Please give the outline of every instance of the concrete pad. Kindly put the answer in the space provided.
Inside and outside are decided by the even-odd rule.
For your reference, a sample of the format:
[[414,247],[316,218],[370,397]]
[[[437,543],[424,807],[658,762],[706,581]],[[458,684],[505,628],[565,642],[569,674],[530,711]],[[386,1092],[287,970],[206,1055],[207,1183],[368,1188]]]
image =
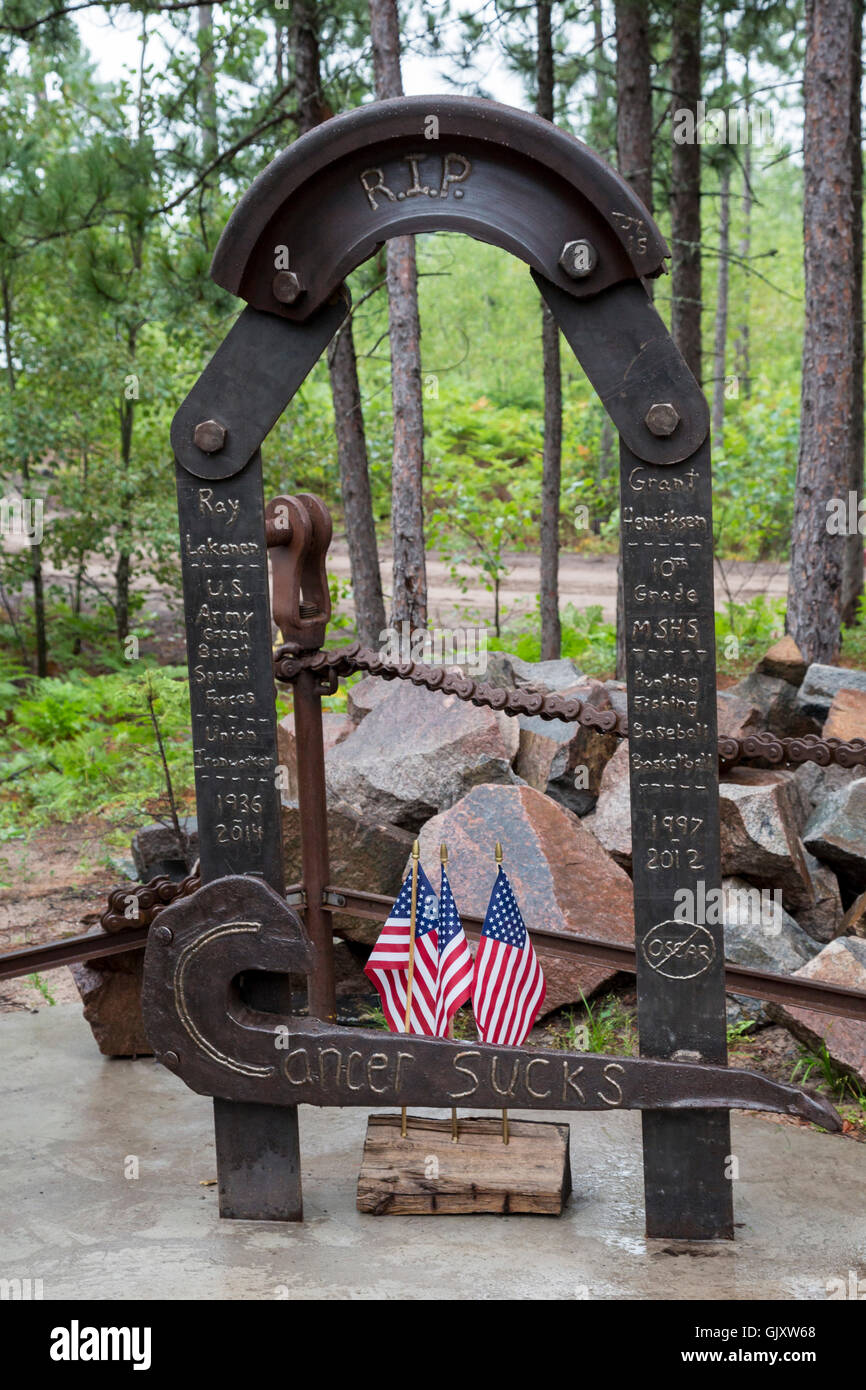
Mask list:
[[216,1188],[199,1184],[215,1176],[210,1101],[194,1094],[150,1059],[119,1061],[101,1057],[76,1005],[0,1019],[0,1277],[42,1279],[45,1299],[425,1299],[826,1299],[828,1281],[866,1276],[866,1146],[798,1127],[735,1113],[733,1149],[740,1168],[735,1189],[737,1242],[679,1245],[644,1238],[639,1115],[628,1112],[571,1116],[574,1194],[563,1217],[376,1217],[357,1214],[354,1200],[367,1116],[366,1110],[302,1110],[303,1177],[306,1219],[303,1225],[219,1221]]

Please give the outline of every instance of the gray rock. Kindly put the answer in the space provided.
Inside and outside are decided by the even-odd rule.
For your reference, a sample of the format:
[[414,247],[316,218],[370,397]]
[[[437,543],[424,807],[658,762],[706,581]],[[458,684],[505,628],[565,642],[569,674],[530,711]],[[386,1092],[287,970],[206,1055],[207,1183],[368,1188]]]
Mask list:
[[389,696],[391,687],[389,682],[375,676],[368,676],[347,688],[347,715],[355,725],[359,724],[374,707]]
[[624,738],[602,772],[598,800],[594,813],[583,822],[603,847],[621,867],[630,870],[632,863],[632,838],[630,813],[629,762],[629,742]]
[[722,872],[726,876],[744,877],[757,886],[781,890],[786,907],[794,912],[796,903],[812,900],[812,886],[798,831],[801,818],[800,796],[794,780],[777,771],[740,767],[720,784],[720,805]]
[[[278,765],[285,769],[287,795],[293,799],[298,795],[297,772],[297,743],[295,731],[294,713],[290,713],[277,722],[277,737]],[[323,711],[322,716],[323,743],[325,752],[351,734],[356,726],[352,718],[345,714]]]
[[804,856],[812,890],[810,896],[793,904],[797,920],[802,929],[818,942],[827,943],[845,931],[842,901],[838,878],[830,866],[822,863],[806,848]]
[[859,891],[866,887],[866,777],[861,777],[838,790],[816,809],[805,828],[803,836],[806,847],[819,859],[834,866],[848,884]]
[[514,766],[517,773],[527,784],[542,792],[546,791],[548,783],[552,777],[560,777],[567,767],[569,746],[579,727],[577,722],[567,723],[557,720],[548,721],[536,716],[518,716],[519,738],[518,754]]
[[[820,947],[768,893],[735,876],[722,881],[725,947],[725,959],[747,968],[786,974],[792,973],[818,954]],[[746,995],[732,994],[727,996],[726,1009],[728,1027],[741,1026],[747,1023],[762,1026],[770,1022],[770,1016],[762,1001]]]
[[131,849],[137,872],[142,882],[147,882],[157,875],[164,874],[176,881],[185,878],[198,856],[198,844],[197,821],[194,816],[180,817],[182,839],[179,845],[173,826],[159,823],[145,826],[138,830],[132,840]]
[[326,782],[330,796],[348,805],[356,814],[378,823],[387,822],[416,831],[434,814],[454,804],[474,786],[486,782],[514,784],[511,762],[517,752],[519,732],[516,720],[500,712],[474,706],[457,698],[400,681],[393,683],[389,696],[371,709],[352,735],[328,751],[326,758]]
[[519,659],[505,652],[494,651],[486,654],[486,668],[481,675],[469,669],[469,662],[460,667],[466,673],[483,682],[497,688],[514,689],[516,685],[516,681],[513,663]]
[[756,703],[737,695],[733,689],[717,690],[718,732],[720,736],[735,737],[742,737],[749,733],[758,731],[763,725],[762,714]]
[[820,947],[766,890],[759,889],[739,877],[728,877],[722,881],[725,943],[725,955],[728,960],[747,968],[785,974],[793,973],[819,953]]
[[608,693],[612,706],[618,717],[627,723],[627,696],[626,683],[622,681],[608,680],[603,683]]
[[583,681],[583,673],[574,661],[567,659],[553,660],[531,663],[514,656],[508,657],[514,677],[514,683],[518,688],[532,686],[550,692],[560,692]]
[[760,1027],[769,1022],[769,1017],[762,1002],[749,996],[729,993],[726,997],[726,1025],[729,1030],[735,1028],[742,1033],[751,1030],[745,1026]]
[[794,639],[788,633],[771,646],[757,665],[756,669],[761,674],[782,678],[797,687],[801,684],[806,674],[808,665]]
[[[586,815],[594,806],[598,797],[603,769],[616,750],[620,739],[613,733],[605,733],[577,722],[565,724],[558,720],[543,720],[537,716],[519,716],[520,741],[515,770],[526,783],[543,792],[577,815]],[[609,692],[600,682],[592,682],[568,688],[561,694],[578,697],[593,708],[606,710],[611,707]]]
[[[343,887],[396,897],[402,882],[404,865],[411,850],[413,835],[400,827],[358,816],[349,807],[329,799],[328,812],[328,832],[331,881]],[[285,876],[288,884],[302,880],[300,820],[297,800],[283,796],[281,800],[282,838]],[[337,920],[340,932],[353,941],[370,945],[375,943],[382,923],[340,914]]]
[[[785,1024],[793,1034],[814,1049],[826,1046],[829,1057],[838,1068],[856,1077],[862,1086],[866,1081],[866,1022],[789,1005],[769,1004],[768,1009],[772,1016]],[[832,942],[797,972],[798,977],[842,986],[866,993],[866,941],[855,937],[841,937]]]
[[757,672],[753,672],[722,694],[739,699],[757,708],[760,713],[759,726],[779,737],[801,737],[807,734],[819,732],[819,723],[800,705],[797,688],[781,677],[775,677]]
[[824,805],[833,793],[862,777],[864,772],[862,767],[847,768],[831,762],[826,768],[812,762],[806,762],[797,767],[794,774],[801,788],[807,808],[807,821],[818,806]]
[[859,690],[866,690],[866,672],[813,663],[808,669],[797,698],[803,711],[821,724],[826,720],[833,700],[839,690],[843,688]]

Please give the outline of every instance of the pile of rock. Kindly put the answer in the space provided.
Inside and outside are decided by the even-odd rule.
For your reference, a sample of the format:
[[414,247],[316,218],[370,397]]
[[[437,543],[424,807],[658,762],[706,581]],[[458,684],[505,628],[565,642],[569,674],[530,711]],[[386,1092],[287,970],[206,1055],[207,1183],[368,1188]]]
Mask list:
[[[440,839],[449,845],[450,871],[458,901],[466,912],[482,916],[494,873],[479,872],[499,839],[527,922],[630,944],[634,937],[630,877],[632,865],[627,740],[579,725],[527,716],[511,717],[412,685],[367,678],[350,688],[346,714],[326,717],[326,756],[332,881],[386,895],[396,894],[406,870],[411,839],[419,835],[426,872],[435,880]],[[796,770],[741,766],[722,775],[721,825],[727,957],[747,967],[833,980],[843,971],[848,983],[866,990],[866,953],[852,936],[866,923],[866,779],[859,770],[806,764]],[[866,735],[866,673],[805,664],[791,637],[769,650],[750,675],[718,696],[720,732],[736,737],[767,729],[781,737],[820,733],[845,739]],[[533,664],[496,652],[483,679],[499,686],[572,694],[596,707],[626,714],[624,683],[589,679],[569,660]],[[612,981],[613,970],[543,950],[541,956],[548,982],[545,1011],[579,1001]],[[866,1024],[840,1024],[828,1015],[803,1019],[790,1010],[783,1019],[800,1037],[822,1038],[844,1066],[853,1066],[849,1034],[862,1035],[866,1053]],[[281,724],[281,757],[289,767],[289,790],[283,794],[284,842],[289,880],[301,876],[298,807],[293,778],[293,730],[290,718]],[[339,926],[351,942],[368,946],[378,933],[377,924],[340,917]],[[730,1002],[730,1018],[769,1019],[759,1001],[740,999]],[[746,899],[771,905],[755,919],[736,910]]]
[[[466,913],[482,917],[494,877],[493,844],[499,839],[527,923],[630,945],[634,941],[628,740],[574,723],[509,716],[404,682],[367,678],[349,688],[346,714],[324,715],[331,881],[349,887],[395,897],[407,868],[412,841],[418,835],[425,869],[436,883],[440,840],[448,843],[451,877],[458,903]],[[721,836],[726,954],[731,961],[747,967],[842,983],[866,992],[866,779],[863,770],[806,763],[795,770],[742,765],[722,775]],[[819,733],[846,740],[866,736],[866,673],[805,663],[791,638],[772,646],[749,676],[718,696],[720,732],[734,737],[768,729],[780,737]],[[77,973],[103,1051],[131,1054],[147,1049],[130,1001],[140,986],[140,955],[91,962]],[[495,652],[483,679],[500,687],[575,695],[595,708],[627,714],[624,683],[590,679],[569,659],[535,664]],[[812,1045],[825,1042],[832,1058],[866,1082],[866,1025],[798,1009],[767,1008],[754,999],[730,999],[730,1019],[780,1020]],[[613,969],[539,947],[547,982],[545,1012],[577,1002],[613,982]],[[362,963],[380,928],[372,921],[339,916],[338,989],[345,1002],[370,994]],[[279,758],[289,775],[281,797],[286,878],[291,882],[302,878],[294,723],[291,715],[279,724]],[[168,871],[183,877],[196,853],[195,826],[189,824],[179,847],[162,827],[139,833],[134,848],[142,878]]]

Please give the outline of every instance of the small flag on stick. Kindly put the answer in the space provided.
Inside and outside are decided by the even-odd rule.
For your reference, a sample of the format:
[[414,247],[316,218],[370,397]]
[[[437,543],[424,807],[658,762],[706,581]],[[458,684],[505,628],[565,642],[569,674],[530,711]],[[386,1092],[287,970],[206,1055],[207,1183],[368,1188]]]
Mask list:
[[[453,1037],[453,1015],[472,997],[473,961],[457,910],[447,873],[447,847],[443,842],[440,846],[441,872],[441,884],[439,902],[438,946],[439,952],[439,1008],[437,1020],[438,1036]],[[452,1142],[457,1144],[459,1137],[456,1106],[452,1108]]]
[[[413,868],[404,883],[365,967],[365,973],[378,991],[390,1031],[438,1036],[439,976],[439,958],[437,934],[438,914],[437,898],[417,858],[417,842],[413,849]],[[414,918],[414,934],[409,930]]]
[[[473,989],[473,1007],[481,1041],[497,1045],[520,1046],[529,1032],[543,1002],[545,991],[544,978],[509,881],[502,865],[501,844],[496,844],[497,878],[492,891],[476,956]],[[503,1141],[508,1144],[508,1119],[503,1110]]]
[[455,1013],[472,997],[473,961],[458,913],[447,872],[447,850],[444,844],[440,848],[441,862],[441,883],[438,912],[439,993],[436,1034],[441,1037],[448,1037],[450,1023]]

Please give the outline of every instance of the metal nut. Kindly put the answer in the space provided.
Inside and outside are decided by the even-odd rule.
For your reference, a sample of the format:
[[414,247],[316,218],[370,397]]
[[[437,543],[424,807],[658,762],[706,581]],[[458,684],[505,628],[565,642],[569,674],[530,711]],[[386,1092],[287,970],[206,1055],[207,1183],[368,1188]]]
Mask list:
[[164,944],[170,944],[173,939],[173,933],[170,927],[166,925],[157,925],[153,930],[153,935],[154,939]]
[[177,1053],[173,1051],[167,1051],[161,1056],[160,1060],[164,1066],[168,1067],[175,1068],[179,1065],[179,1058]]
[[559,266],[569,278],[580,279],[585,278],[591,274],[598,262],[598,255],[594,246],[584,238],[565,243],[559,258]]
[[304,291],[300,280],[295,272],[287,270],[280,270],[274,277],[272,284],[272,291],[275,298],[280,302],[286,304],[293,304]]
[[675,406],[671,403],[655,403],[650,406],[645,417],[645,423],[652,434],[658,437],[664,437],[672,435],[680,421],[680,416]]
[[194,432],[194,444],[203,452],[209,454],[214,453],[222,449],[225,443],[227,432],[225,427],[213,419],[200,422],[196,425]]

